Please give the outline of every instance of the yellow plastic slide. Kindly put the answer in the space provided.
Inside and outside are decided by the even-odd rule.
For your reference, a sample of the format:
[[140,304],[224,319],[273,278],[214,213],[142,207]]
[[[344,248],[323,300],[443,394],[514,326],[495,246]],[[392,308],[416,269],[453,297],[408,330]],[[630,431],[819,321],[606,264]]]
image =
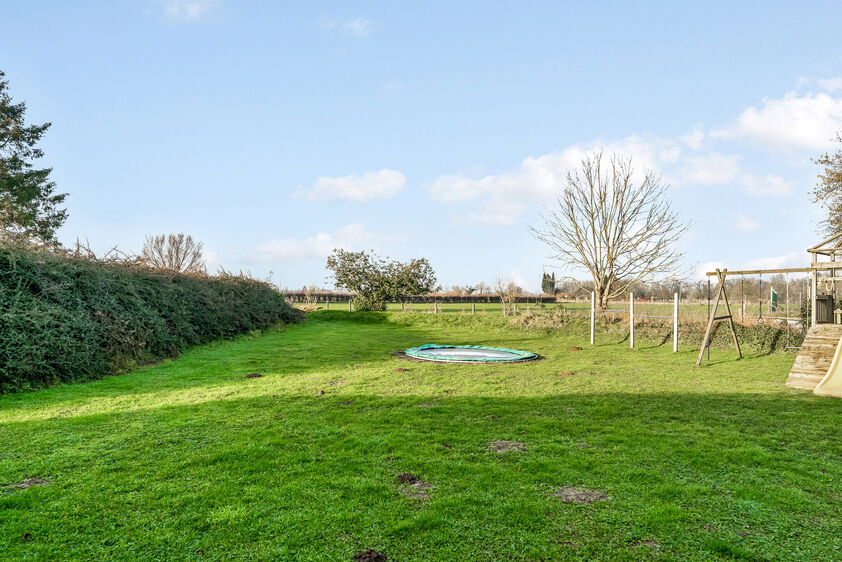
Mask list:
[[813,391],[816,395],[842,398],[842,338],[837,345],[831,364],[827,372]]

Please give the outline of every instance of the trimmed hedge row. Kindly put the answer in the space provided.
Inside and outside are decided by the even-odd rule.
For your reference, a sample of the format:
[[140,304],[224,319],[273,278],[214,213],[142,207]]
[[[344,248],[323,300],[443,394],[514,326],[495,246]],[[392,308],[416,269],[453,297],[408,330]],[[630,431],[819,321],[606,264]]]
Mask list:
[[63,382],[80,382],[119,372],[138,364],[179,355],[187,347],[272,326],[280,321],[295,321],[294,313],[281,294],[266,283],[242,276],[227,275],[219,276],[168,275],[148,270],[93,262],[44,251],[0,247],[0,394],[43,387]]

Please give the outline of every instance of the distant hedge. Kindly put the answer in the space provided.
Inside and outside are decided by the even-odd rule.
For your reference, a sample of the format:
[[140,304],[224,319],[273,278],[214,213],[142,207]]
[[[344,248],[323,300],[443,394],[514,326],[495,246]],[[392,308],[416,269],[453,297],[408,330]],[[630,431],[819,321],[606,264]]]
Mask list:
[[137,364],[176,356],[187,347],[294,320],[293,310],[279,293],[266,283],[242,276],[227,275],[217,276],[171,275],[138,268],[74,258],[47,251],[0,247],[0,394],[37,388],[64,382],[87,381],[118,372]]

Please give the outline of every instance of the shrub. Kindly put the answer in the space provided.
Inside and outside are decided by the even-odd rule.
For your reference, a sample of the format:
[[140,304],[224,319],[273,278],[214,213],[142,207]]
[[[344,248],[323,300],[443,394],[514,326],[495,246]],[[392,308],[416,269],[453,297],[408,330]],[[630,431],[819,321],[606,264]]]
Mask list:
[[293,310],[279,293],[266,283],[243,276],[224,274],[218,276],[166,274],[118,263],[104,263],[40,250],[0,246],[0,393],[38,388],[64,382],[85,381],[116,373],[141,363],[177,356],[187,347],[272,326],[280,321],[294,321]]
[[436,278],[431,266],[426,258],[413,259],[405,263],[394,261],[388,262],[372,252],[353,252],[335,248],[327,260],[327,269],[331,271],[337,288],[343,288],[357,293],[353,300],[356,311],[385,311],[387,301],[426,294],[436,290]]

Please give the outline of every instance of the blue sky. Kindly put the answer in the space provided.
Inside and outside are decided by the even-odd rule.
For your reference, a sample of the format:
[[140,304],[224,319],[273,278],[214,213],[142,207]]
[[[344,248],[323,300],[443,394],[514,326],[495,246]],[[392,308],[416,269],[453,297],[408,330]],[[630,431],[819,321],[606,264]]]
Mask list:
[[70,218],[59,234],[64,243],[86,237],[96,249],[140,250],[145,234],[186,231],[204,242],[211,268],[243,269],[292,288],[311,283],[326,285],[325,258],[331,248],[374,249],[393,258],[429,257],[443,285],[490,282],[499,275],[536,290],[543,269],[573,274],[553,267],[542,244],[530,236],[527,226],[540,224],[539,212],[564,188],[564,171],[593,149],[604,148],[633,156],[637,167],[660,170],[676,208],[693,226],[681,244],[689,268],[804,265],[820,216],[808,195],[818,170],[809,158],[833,147],[829,140],[842,126],[842,43],[837,40],[841,9],[837,3],[495,2],[290,3],[223,0],[128,0],[120,2],[4,2],[0,5],[0,64],[15,99],[27,101],[30,122],[53,121],[43,147],[60,189],[67,192]]

